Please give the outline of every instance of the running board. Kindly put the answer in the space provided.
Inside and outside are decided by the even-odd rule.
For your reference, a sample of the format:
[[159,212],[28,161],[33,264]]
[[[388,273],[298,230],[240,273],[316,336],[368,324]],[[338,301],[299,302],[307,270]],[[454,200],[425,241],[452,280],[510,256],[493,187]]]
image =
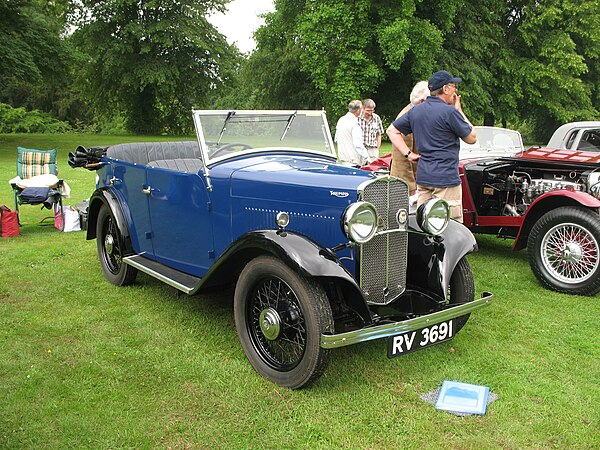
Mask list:
[[198,288],[201,282],[200,278],[184,273],[158,262],[151,260],[140,255],[134,255],[123,258],[123,262],[177,289],[182,291],[187,294],[194,293]]

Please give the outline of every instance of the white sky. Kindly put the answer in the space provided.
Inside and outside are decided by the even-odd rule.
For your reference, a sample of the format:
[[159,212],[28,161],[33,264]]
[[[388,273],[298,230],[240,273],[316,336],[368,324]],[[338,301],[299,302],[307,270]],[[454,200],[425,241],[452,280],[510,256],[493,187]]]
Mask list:
[[274,10],[273,0],[233,0],[227,5],[228,11],[226,14],[215,14],[208,19],[227,39],[230,44],[237,44],[240,51],[246,53],[252,51],[256,45],[252,37],[252,33],[265,21],[258,17],[258,15],[266,12],[270,12]]

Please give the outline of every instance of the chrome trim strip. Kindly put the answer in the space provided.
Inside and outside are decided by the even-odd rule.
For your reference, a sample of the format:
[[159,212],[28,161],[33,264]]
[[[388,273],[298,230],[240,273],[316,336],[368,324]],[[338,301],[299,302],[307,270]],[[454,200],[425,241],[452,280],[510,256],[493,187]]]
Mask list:
[[464,315],[481,308],[489,305],[493,298],[493,294],[489,292],[483,292],[481,298],[465,304],[450,308],[430,314],[399,322],[360,329],[355,331],[331,335],[322,333],[320,346],[323,348],[336,348],[377,339],[384,338],[412,331],[418,330],[425,327]]
[[132,257],[124,257],[123,262],[145,273],[187,294],[190,294],[194,289],[177,282],[177,281],[171,279],[158,272],[155,271],[134,260],[130,259]]

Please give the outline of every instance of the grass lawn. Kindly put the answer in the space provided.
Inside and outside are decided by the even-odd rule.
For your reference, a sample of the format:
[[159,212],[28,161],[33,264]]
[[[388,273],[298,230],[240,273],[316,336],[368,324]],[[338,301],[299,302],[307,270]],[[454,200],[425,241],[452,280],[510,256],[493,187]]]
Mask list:
[[[21,237],[0,240],[0,448],[20,449],[25,448],[238,448],[501,449],[600,448],[600,340],[598,336],[599,299],[554,293],[540,287],[529,268],[525,252],[511,253],[511,242],[479,235],[480,252],[468,257],[474,272],[477,292],[490,290],[496,295],[493,305],[472,314],[468,323],[453,341],[388,361],[384,340],[334,350],[330,367],[314,386],[297,392],[281,388],[260,377],[246,360],[234,330],[232,290],[208,292],[190,298],[140,273],[135,285],[119,289],[105,282],[97,259],[95,241],[86,241],[84,232],[59,233],[35,223],[45,214],[36,207],[23,206]],[[94,188],[94,173],[67,166],[67,153],[81,143],[87,146],[139,140],[144,138],[83,135],[0,135],[0,203],[12,207],[12,192],[7,181],[15,175],[16,145],[37,148],[59,148],[60,174],[72,187],[71,205],[90,196]],[[437,410],[419,396],[441,386],[445,379],[487,385],[499,398],[483,416],[459,417]]]

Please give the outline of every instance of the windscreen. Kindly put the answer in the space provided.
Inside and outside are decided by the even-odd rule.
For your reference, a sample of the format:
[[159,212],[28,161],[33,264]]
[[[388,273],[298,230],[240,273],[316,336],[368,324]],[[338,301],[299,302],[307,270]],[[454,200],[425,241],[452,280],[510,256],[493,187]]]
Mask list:
[[194,116],[200,137],[203,138],[203,149],[208,158],[209,162],[235,156],[241,153],[250,153],[258,151],[274,151],[297,150],[305,152],[325,154],[329,156],[335,156],[330,134],[324,114],[319,111],[312,112],[276,111],[265,112],[253,111],[195,111]]
[[524,151],[522,140],[520,133],[516,131],[503,128],[479,126],[476,127],[477,135],[477,142],[473,144],[467,144],[461,140],[460,159],[476,158],[488,156],[509,156]]

